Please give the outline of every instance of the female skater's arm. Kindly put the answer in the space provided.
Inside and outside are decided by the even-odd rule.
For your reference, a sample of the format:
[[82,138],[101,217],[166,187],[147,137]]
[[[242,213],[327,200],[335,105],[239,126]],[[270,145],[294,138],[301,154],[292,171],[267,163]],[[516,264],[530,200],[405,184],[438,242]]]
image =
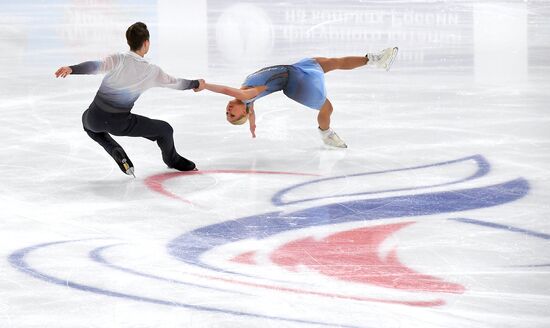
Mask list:
[[227,95],[235,98],[241,100],[247,100],[253,98],[261,92],[262,88],[265,90],[265,86],[256,87],[248,89],[240,89],[229,87],[224,85],[220,85],[205,83],[204,88],[208,90],[213,92]]
[[255,119],[254,104],[252,103],[249,108],[249,114],[248,118],[250,129],[253,139],[254,138],[256,137],[255,132],[256,127],[255,123]]

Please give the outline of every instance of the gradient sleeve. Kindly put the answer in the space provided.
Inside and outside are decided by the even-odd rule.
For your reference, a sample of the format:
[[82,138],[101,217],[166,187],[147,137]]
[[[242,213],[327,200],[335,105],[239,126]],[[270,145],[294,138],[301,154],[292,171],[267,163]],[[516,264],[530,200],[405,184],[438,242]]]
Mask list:
[[166,73],[160,68],[156,67],[158,71],[154,83],[154,87],[162,87],[175,89],[179,90],[183,90],[194,89],[199,87],[199,80],[190,80],[179,78],[173,77]]
[[69,66],[72,70],[72,74],[99,74],[108,72],[114,69],[121,61],[121,57],[118,53],[107,57],[102,60],[98,61],[88,61],[75,65]]

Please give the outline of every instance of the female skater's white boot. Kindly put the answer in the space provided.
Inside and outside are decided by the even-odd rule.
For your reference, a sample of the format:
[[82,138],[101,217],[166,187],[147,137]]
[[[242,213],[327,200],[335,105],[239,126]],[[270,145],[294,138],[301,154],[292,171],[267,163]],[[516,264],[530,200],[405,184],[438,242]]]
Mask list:
[[347,146],[345,142],[330,128],[326,130],[321,130],[319,127],[319,132],[324,143],[325,144],[329,146],[341,148],[347,148]]
[[388,71],[393,63],[398,52],[398,47],[389,48],[385,49],[380,52],[375,54],[373,53],[369,53],[365,56],[369,59],[367,65],[374,65],[379,68],[382,68]]

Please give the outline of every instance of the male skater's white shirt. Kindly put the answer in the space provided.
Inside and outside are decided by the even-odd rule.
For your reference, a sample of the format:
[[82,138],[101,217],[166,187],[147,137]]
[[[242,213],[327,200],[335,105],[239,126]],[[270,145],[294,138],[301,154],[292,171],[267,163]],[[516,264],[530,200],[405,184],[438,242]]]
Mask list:
[[173,77],[167,74],[159,67],[153,64],[148,63],[144,58],[131,51],[125,53],[113,54],[100,61],[85,62],[78,65],[71,66],[74,74],[93,74],[106,73],[94,101],[102,110],[113,113],[122,113],[129,112],[140,95],[148,89],[154,87],[163,87],[182,90],[198,87],[198,82],[194,80],[190,80]]

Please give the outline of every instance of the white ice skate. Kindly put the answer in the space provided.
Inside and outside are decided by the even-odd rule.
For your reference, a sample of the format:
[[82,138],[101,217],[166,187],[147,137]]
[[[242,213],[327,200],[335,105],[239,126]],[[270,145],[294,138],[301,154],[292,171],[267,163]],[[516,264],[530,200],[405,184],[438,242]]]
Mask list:
[[347,148],[347,146],[345,142],[330,128],[324,131],[320,129],[319,128],[319,132],[324,143],[324,144],[332,147],[343,148]]
[[378,53],[367,53],[367,57],[369,60],[368,65],[375,65],[376,67],[384,69],[388,71],[392,65],[397,55],[398,51],[398,47],[389,48],[385,49]]

